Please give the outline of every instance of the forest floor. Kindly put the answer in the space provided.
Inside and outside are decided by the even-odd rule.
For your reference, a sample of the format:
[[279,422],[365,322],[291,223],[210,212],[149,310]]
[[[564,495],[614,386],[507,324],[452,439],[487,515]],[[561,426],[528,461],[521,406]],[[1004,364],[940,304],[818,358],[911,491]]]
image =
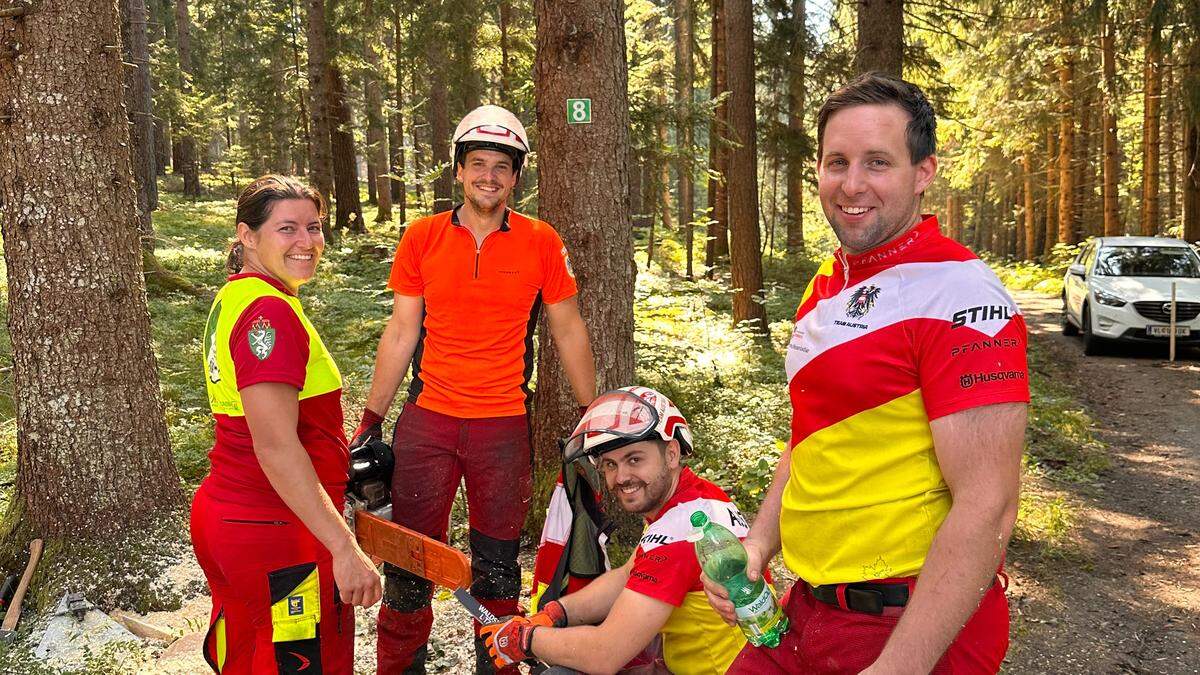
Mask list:
[[1033,342],[1045,355],[1043,367],[1071,389],[1094,420],[1094,434],[1106,445],[1111,465],[1093,482],[1043,484],[1042,489],[1058,490],[1073,509],[1072,541],[1055,556],[1039,556],[1015,546],[1009,557],[1012,644],[1005,666],[1012,673],[1200,673],[1200,353],[1193,349],[1174,363],[1166,362],[1166,348],[1113,347],[1106,356],[1084,358],[1079,339],[1062,336],[1059,329],[1060,302],[1057,297],[1017,291]]

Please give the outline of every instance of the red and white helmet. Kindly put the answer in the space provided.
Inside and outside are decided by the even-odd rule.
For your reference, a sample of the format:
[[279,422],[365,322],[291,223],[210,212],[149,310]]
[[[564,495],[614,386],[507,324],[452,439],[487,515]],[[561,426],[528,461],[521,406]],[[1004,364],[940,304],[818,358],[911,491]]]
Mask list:
[[663,394],[647,387],[631,386],[607,392],[596,398],[588,407],[579,423],[562,446],[565,463],[583,456],[597,457],[602,454],[636,442],[656,438],[666,441],[678,439],[683,455],[692,451],[692,437],[686,420],[679,409]]
[[453,135],[451,147],[451,158],[455,166],[461,164],[467,152],[476,149],[488,149],[503,152],[513,158],[515,172],[520,173],[526,155],[530,150],[528,139],[524,126],[511,112],[502,107],[488,104],[480,106],[469,113],[460,121]]

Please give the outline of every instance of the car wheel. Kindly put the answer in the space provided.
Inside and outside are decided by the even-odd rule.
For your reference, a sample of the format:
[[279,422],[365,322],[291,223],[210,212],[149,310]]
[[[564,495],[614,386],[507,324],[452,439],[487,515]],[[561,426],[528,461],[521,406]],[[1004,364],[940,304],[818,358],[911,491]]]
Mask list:
[[1103,351],[1103,339],[1094,335],[1089,307],[1085,304],[1083,307],[1081,315],[1083,351],[1085,355],[1090,356],[1100,355]]
[[1068,307],[1065,294],[1063,295],[1063,306],[1061,316],[1061,333],[1065,336],[1073,336],[1078,335],[1079,329],[1070,321]]

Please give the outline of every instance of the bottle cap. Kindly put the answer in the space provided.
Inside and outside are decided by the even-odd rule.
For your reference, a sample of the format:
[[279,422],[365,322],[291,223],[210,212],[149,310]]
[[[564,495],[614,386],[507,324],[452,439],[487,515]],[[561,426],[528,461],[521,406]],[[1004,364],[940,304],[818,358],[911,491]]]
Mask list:
[[706,513],[702,511],[696,511],[691,515],[690,520],[691,524],[695,527],[700,528],[704,527],[709,521],[709,519]]

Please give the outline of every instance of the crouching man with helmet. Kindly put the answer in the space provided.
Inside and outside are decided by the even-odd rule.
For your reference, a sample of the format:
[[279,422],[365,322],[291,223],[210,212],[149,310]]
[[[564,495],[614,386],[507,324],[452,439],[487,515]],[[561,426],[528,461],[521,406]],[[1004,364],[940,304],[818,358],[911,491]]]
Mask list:
[[707,603],[700,578],[701,571],[690,536],[690,517],[698,509],[743,538],[749,529],[741,513],[721,488],[697,475],[681,463],[681,456],[691,452],[692,438],[685,418],[666,396],[649,388],[634,386],[608,392],[594,399],[563,448],[565,462],[586,456],[598,465],[608,487],[624,511],[643,515],[647,525],[635,553],[623,567],[609,571],[579,591],[544,605],[539,613],[526,617],[510,617],[483,627],[482,634],[498,668],[533,657],[557,666],[553,672],[613,673],[621,669],[661,636],[662,654],[655,669],[650,663],[637,672],[724,673],[746,642],[739,629],[726,625]]

